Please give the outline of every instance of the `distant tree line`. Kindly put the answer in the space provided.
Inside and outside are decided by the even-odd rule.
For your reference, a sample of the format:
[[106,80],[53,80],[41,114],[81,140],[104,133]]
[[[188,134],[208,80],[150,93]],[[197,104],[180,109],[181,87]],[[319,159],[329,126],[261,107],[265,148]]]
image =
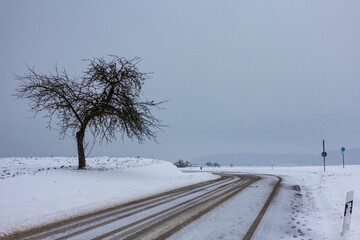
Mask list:
[[[174,163],[175,166],[179,168],[192,167],[191,163],[189,161],[185,161],[181,159],[175,162]],[[216,162],[215,163],[207,162],[204,164],[208,167],[220,167],[220,164]]]
[[191,163],[189,161],[185,161],[181,159],[177,161],[173,164],[177,167],[180,168],[191,167]]
[[220,164],[218,163],[205,162],[207,163],[205,165],[208,167],[220,167]]

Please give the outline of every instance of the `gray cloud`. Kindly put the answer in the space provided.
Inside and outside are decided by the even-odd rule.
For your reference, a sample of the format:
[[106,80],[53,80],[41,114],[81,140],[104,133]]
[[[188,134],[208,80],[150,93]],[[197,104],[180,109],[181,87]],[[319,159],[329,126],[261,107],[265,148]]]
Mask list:
[[43,72],[52,71],[55,64],[66,68],[70,74],[80,75],[86,66],[80,59],[103,56],[109,53],[127,57],[141,56],[143,60],[139,66],[142,71],[154,72],[153,76],[145,85],[145,96],[157,100],[172,99],[165,105],[166,109],[155,114],[171,127],[158,135],[158,144],[147,142],[141,145],[125,140],[102,146],[96,145],[91,155],[132,156],[138,155],[174,160],[181,158],[189,160],[198,156],[219,153],[254,152],[291,153],[311,153],[321,151],[321,140],[326,139],[329,148],[336,149],[343,145],[350,147],[360,147],[359,133],[360,71],[360,16],[357,11],[360,6],[358,1],[335,2],[273,1],[269,2],[247,1],[183,1],[179,2],[165,1],[75,1],[7,1],[0,2],[0,101],[0,156],[23,156],[76,155],[75,143],[73,139],[58,140],[57,132],[45,130],[46,119],[41,118],[29,119],[30,114],[25,101],[15,101],[11,95],[17,85],[11,72],[24,73],[28,64]]

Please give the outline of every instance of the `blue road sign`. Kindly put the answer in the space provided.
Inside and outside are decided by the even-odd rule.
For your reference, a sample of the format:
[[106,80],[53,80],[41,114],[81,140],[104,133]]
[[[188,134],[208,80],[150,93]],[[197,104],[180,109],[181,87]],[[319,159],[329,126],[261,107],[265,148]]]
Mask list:
[[341,150],[343,153],[345,151],[345,147],[342,147]]

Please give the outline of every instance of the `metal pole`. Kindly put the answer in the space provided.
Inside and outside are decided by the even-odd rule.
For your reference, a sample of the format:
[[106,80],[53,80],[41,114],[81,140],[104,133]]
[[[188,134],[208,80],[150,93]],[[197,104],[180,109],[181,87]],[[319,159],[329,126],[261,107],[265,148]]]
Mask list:
[[345,167],[344,162],[344,152],[342,152],[343,162],[343,169]]
[[[325,140],[323,140],[323,152],[325,152]],[[324,165],[324,173],[325,171],[325,156],[323,157]]]

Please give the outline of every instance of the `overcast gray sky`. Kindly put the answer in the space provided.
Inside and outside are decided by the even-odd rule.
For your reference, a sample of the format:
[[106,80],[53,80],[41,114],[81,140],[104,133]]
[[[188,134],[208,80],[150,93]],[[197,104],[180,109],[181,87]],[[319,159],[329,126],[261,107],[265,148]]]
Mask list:
[[80,75],[86,66],[80,59],[105,56],[111,54],[131,58],[137,56],[143,58],[139,66],[141,71],[155,73],[145,84],[145,97],[156,100],[171,99],[162,111],[154,111],[155,115],[171,127],[158,134],[158,144],[148,141],[141,145],[126,139],[123,143],[121,139],[109,145],[95,146],[91,156],[138,156],[159,158],[174,161],[180,158],[190,160],[198,156],[220,153],[255,152],[260,153],[312,153],[321,152],[322,140],[326,139],[328,149],[338,149],[343,145],[349,148],[360,148],[360,1],[238,1],[96,1],[44,0],[30,1],[0,0],[0,156],[76,156],[75,139],[59,140],[58,131],[45,129],[47,120],[41,117],[32,118],[26,101],[16,100],[12,96],[17,85],[11,72],[22,74],[26,72],[26,63],[44,73],[53,71],[55,64],[66,69],[70,75]]

